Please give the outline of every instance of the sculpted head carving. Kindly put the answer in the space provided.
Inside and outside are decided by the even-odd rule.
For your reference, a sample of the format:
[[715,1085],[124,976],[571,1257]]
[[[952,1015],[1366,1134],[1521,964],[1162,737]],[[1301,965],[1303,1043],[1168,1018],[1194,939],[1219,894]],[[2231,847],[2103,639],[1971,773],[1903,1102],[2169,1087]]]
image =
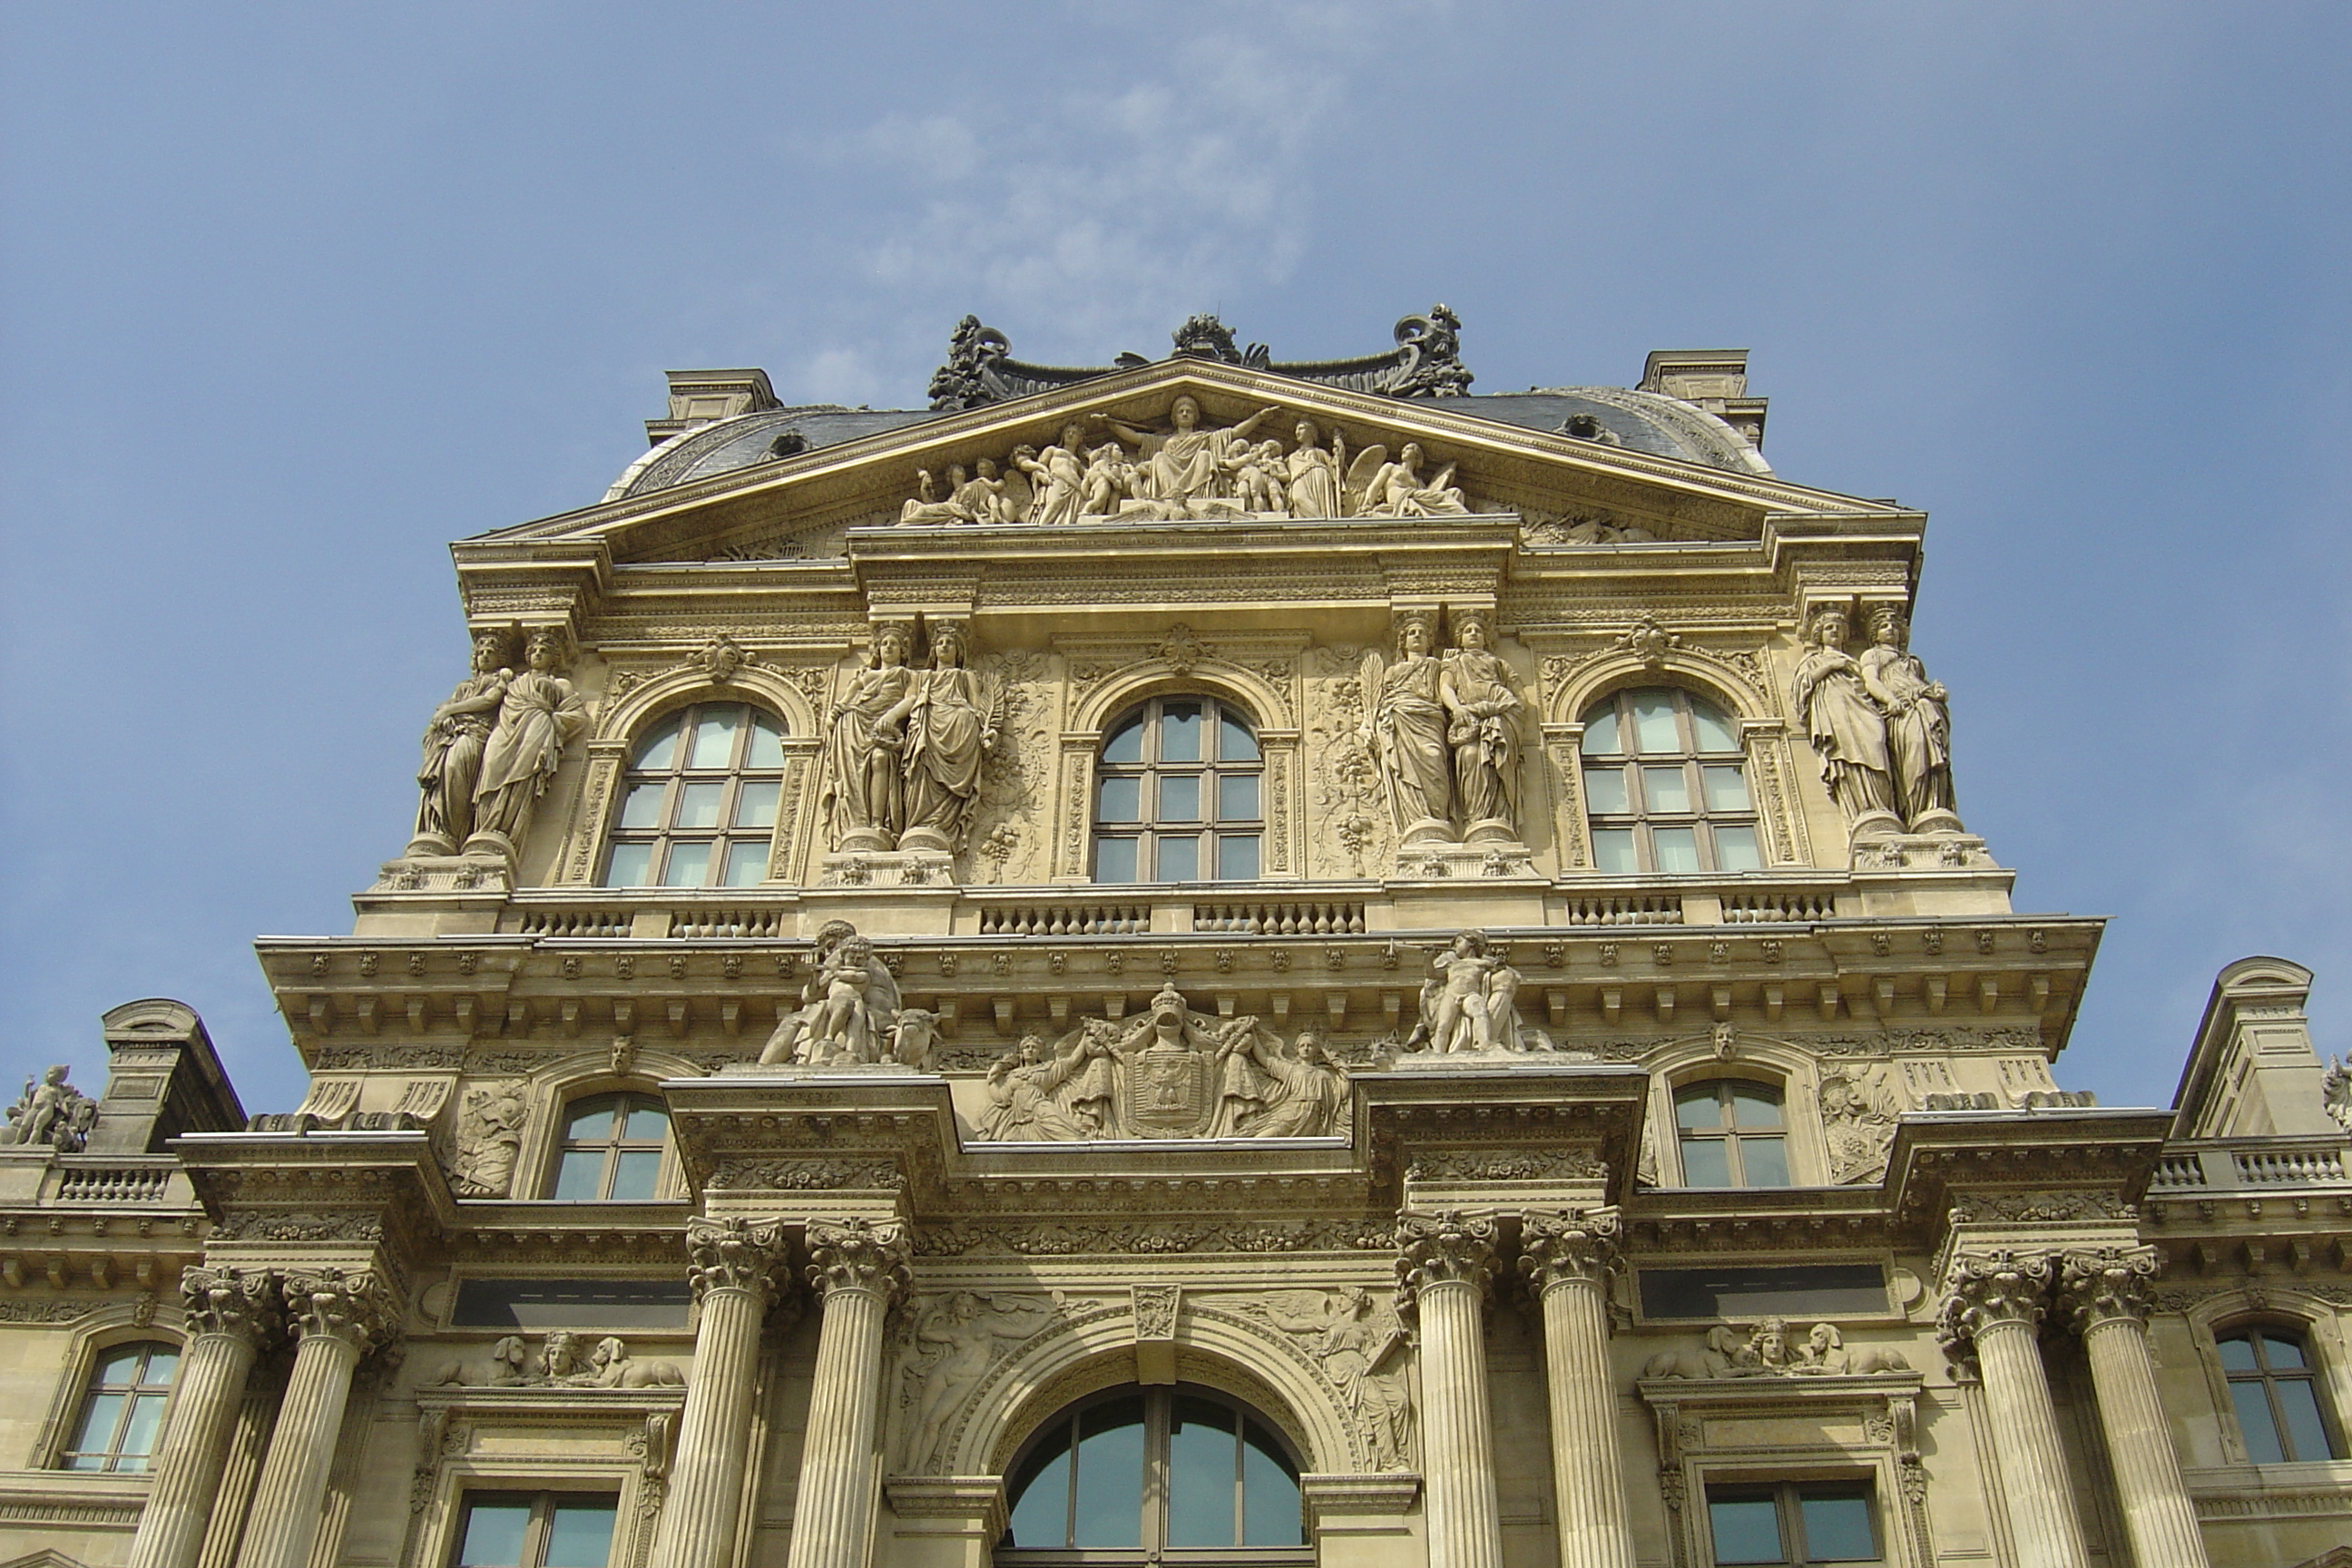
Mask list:
[[1034,1032],[1024,1036],[1018,1047],[1019,1058],[1024,1066],[1034,1066],[1041,1063],[1045,1059],[1046,1049],[1043,1039]]
[[940,667],[959,666],[964,664],[968,647],[967,630],[963,621],[943,620],[929,623],[929,639],[934,664]]
[[508,666],[509,662],[510,634],[506,628],[482,627],[476,630],[472,637],[472,661],[475,673],[487,675]]
[[1806,640],[1811,643],[1843,649],[1851,641],[1851,626],[1849,615],[1843,607],[1832,606],[1817,610],[1808,622]]
[[876,665],[885,668],[895,668],[904,664],[909,653],[912,638],[910,626],[902,621],[876,622],[869,632]]
[[1883,604],[1873,607],[1868,619],[1868,630],[1873,642],[1900,647],[1907,646],[1907,622],[1900,607],[1891,604]]
[[1489,612],[1475,609],[1456,612],[1454,616],[1454,637],[1457,646],[1464,648],[1481,650],[1490,649],[1493,645],[1492,617]]
[[1164,985],[1152,1000],[1151,1010],[1155,1023],[1167,1022],[1182,1023],[1190,1005],[1171,983]]
[[1180,395],[1171,405],[1171,419],[1176,429],[1181,432],[1192,431],[1199,423],[1202,410],[1198,402],[1189,395]]
[[1059,443],[1065,450],[1075,454],[1084,450],[1085,428],[1079,422],[1070,421],[1062,427],[1058,437]]
[[1294,426],[1294,441],[1296,446],[1301,448],[1312,448],[1320,446],[1320,430],[1313,420],[1301,417]]
[[1430,652],[1435,642],[1435,620],[1433,613],[1423,610],[1408,610],[1397,613],[1394,622],[1396,642],[1400,656],[1410,658],[1423,656]]
[[552,673],[564,668],[570,662],[571,638],[566,629],[559,626],[542,626],[532,628],[527,637],[526,659],[530,668],[542,674]]

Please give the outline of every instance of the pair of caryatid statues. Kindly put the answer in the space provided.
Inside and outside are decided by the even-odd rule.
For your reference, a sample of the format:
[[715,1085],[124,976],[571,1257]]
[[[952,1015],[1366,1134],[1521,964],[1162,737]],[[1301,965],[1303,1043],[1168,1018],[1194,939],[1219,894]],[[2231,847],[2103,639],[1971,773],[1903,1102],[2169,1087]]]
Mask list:
[[1360,736],[1375,763],[1400,843],[1518,843],[1522,731],[1528,710],[1508,667],[1496,651],[1493,616],[1484,610],[1455,611],[1452,618],[1454,647],[1440,652],[1436,612],[1415,609],[1398,614],[1393,662],[1375,649],[1365,654],[1359,674],[1364,702]]
[[1791,681],[1791,702],[1821,762],[1822,775],[1856,838],[1904,832],[1953,834],[1963,832],[1953,793],[1947,689],[1927,677],[1923,663],[1908,650],[1908,623],[1899,606],[1880,604],[1868,613],[1869,647],[1858,657],[1848,652],[1852,626],[1845,609],[1821,608],[1807,620],[1803,649]]
[[564,747],[589,722],[586,706],[562,672],[570,664],[570,636],[560,626],[540,626],[521,637],[523,668],[514,668],[517,633],[505,628],[480,628],[473,636],[473,672],[435,711],[425,734],[418,779],[422,793],[410,857],[490,854],[511,858],[527,832],[532,809],[560,767]]
[[835,849],[843,852],[905,850],[960,852],[966,843],[979,793],[982,765],[998,739],[1003,719],[1003,692],[967,667],[968,632],[960,621],[929,622],[929,668],[911,667],[916,628],[911,622],[887,621],[874,626],[869,666],[853,676],[826,720],[827,802]]
[[1171,407],[1166,428],[1146,428],[1098,415],[1108,436],[1090,445],[1087,426],[1073,421],[1063,427],[1056,445],[1016,447],[1005,467],[987,458],[949,468],[943,487],[929,470],[919,470],[918,494],[902,507],[901,522],[908,525],[1009,524],[1062,525],[1088,521],[1182,521],[1249,516],[1310,519],[1361,517],[1411,518],[1467,515],[1469,510],[1451,463],[1424,479],[1421,447],[1408,441],[1392,460],[1382,445],[1368,446],[1350,458],[1344,432],[1334,429],[1327,445],[1317,424],[1302,417],[1293,426],[1293,448],[1286,453],[1278,438],[1254,439],[1260,426],[1282,412],[1268,406],[1231,426],[1203,426],[1201,405],[1190,395],[1179,395]]

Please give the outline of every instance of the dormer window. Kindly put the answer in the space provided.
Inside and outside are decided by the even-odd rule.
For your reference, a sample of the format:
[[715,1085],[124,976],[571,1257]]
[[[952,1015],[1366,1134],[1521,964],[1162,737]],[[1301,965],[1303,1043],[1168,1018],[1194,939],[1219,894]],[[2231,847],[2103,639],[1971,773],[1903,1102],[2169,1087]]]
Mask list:
[[1785,1187],[1790,1184],[1782,1095],[1777,1087],[1748,1079],[1726,1079],[1685,1086],[1675,1092],[1675,1107],[1684,1186],[1729,1188]]

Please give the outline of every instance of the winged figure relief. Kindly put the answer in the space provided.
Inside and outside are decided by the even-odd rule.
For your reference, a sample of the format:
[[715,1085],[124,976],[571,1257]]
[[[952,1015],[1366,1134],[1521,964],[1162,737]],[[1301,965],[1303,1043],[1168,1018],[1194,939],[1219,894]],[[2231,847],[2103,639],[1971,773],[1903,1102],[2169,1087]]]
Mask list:
[[1376,1466],[1383,1470],[1410,1468],[1413,1445],[1413,1415],[1406,1387],[1402,1353],[1407,1340],[1391,1302],[1358,1286],[1329,1289],[1295,1289],[1268,1292],[1257,1304],[1269,1323],[1293,1337],[1322,1370],[1353,1415]]
[[935,1298],[914,1320],[906,1362],[908,1381],[905,1460],[910,1471],[927,1464],[944,1436],[949,1421],[999,1359],[1054,1322],[1058,1308],[1051,1298],[1004,1292],[958,1291]]

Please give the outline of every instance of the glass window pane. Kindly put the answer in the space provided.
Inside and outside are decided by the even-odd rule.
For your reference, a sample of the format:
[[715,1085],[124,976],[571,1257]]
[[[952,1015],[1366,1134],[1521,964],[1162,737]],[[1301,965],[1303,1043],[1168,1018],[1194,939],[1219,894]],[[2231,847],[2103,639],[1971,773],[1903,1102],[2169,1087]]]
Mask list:
[[1169,700],[1162,702],[1158,759],[1161,762],[1189,763],[1202,760],[1202,710],[1200,702]]
[[[101,1454],[111,1448],[127,1396],[120,1394],[90,1395],[84,1408],[81,1420],[69,1448],[71,1452]],[[75,1468],[96,1468],[89,1465]]]
[[1762,869],[1760,853],[1755,830],[1747,826],[1716,826],[1712,830],[1717,869],[1726,872],[1742,872]]
[[1305,1544],[1298,1480],[1296,1470],[1272,1436],[1255,1422],[1245,1422],[1243,1458],[1244,1512],[1244,1544],[1256,1546],[1297,1546]]
[[1068,1466],[1068,1422],[1060,1422],[1053,1433],[1030,1451],[1006,1482],[1011,1501],[1009,1531],[1011,1545],[1025,1548],[1062,1549],[1067,1545]]
[[1155,880],[1162,882],[1193,881],[1199,879],[1199,839],[1190,836],[1174,837],[1161,837],[1157,841],[1157,862]]
[[2232,1382],[2229,1385],[2251,1462],[2257,1464],[2280,1463],[2286,1458],[2280,1434],[2273,1420],[2263,1384],[2260,1381]]
[[616,1202],[646,1202],[654,1199],[662,1156],[658,1150],[633,1150],[619,1152],[610,1198]]
[[1738,812],[1749,809],[1751,803],[1744,777],[1744,770],[1740,764],[1708,764],[1702,768],[1706,808],[1712,812]]
[[735,826],[772,828],[775,824],[781,787],[781,781],[747,781],[740,785],[733,816]]
[[614,1136],[615,1116],[619,1102],[617,1097],[606,1095],[578,1101],[572,1107],[566,1125],[565,1137],[568,1142],[604,1141]]
[[623,801],[619,826],[625,828],[651,828],[660,826],[662,805],[667,786],[663,780],[637,783],[631,786]]
[[1658,813],[1685,814],[1692,810],[1685,770],[1681,765],[1672,766],[1645,766],[1642,769],[1644,806],[1649,812]]
[[1745,1185],[1751,1188],[1785,1187],[1790,1185],[1783,1140],[1777,1137],[1742,1137],[1738,1141]]
[[[2293,1459],[2306,1462],[2323,1460],[2331,1458],[2329,1442],[2312,1383],[2300,1379],[2283,1379],[2274,1384],[2277,1405],[2284,1422]],[[137,1450],[144,1453],[152,1447],[152,1442]],[[132,1446],[126,1441],[125,1449],[129,1452]]]
[[2217,1346],[2222,1365],[2229,1371],[2253,1371],[2259,1368],[2251,1335],[2237,1335],[2218,1340]]
[[599,1198],[604,1163],[603,1150],[564,1152],[560,1160],[553,1197],[559,1200],[574,1201],[594,1201]]
[[102,1384],[129,1384],[134,1381],[145,1345],[133,1344],[114,1349],[104,1353],[97,1362],[93,1381]]
[[1720,1092],[1715,1084],[1707,1084],[1680,1090],[1675,1097],[1677,1125],[1685,1130],[1717,1130],[1726,1124]]
[[457,1559],[460,1568],[518,1568],[522,1561],[523,1545],[530,1511],[526,1502],[493,1503],[476,1501],[468,1510],[463,1542]]
[[171,1347],[160,1344],[147,1346],[147,1361],[140,1380],[143,1387],[168,1386],[176,1375],[179,1353]]
[[1201,805],[1201,777],[1196,774],[1162,775],[1158,781],[1158,803],[1157,820],[1164,822],[1196,822],[1202,820]]
[[1221,835],[1219,840],[1217,879],[1221,880],[1255,880],[1259,877],[1260,840],[1257,835]]
[[1142,760],[1143,721],[1139,715],[1130,719],[1111,733],[1104,746],[1103,761],[1109,763],[1139,763]]
[[1652,845],[1656,870],[1662,873],[1693,873],[1699,869],[1696,831],[1690,827],[1655,828],[1652,833]]
[[1581,745],[1582,753],[1591,757],[1620,754],[1623,749],[1620,742],[1618,717],[1614,700],[1612,699],[1588,713],[1585,720],[1585,731]]
[[751,771],[781,771],[784,765],[781,728],[773,718],[763,712],[754,714],[751,738],[745,765]]
[[729,768],[732,764],[735,735],[741,715],[741,710],[730,707],[705,710],[698,717],[691,749],[686,766],[694,770],[718,770]]
[[1140,821],[1140,777],[1131,776],[1105,776],[1100,782],[1097,821],[1127,823]]
[[2259,1333],[2252,1337],[2258,1341],[2263,1361],[2273,1369],[2302,1369],[2307,1364],[2300,1343],[2294,1340],[2268,1333]]
[[1684,751],[1675,722],[1673,692],[1659,689],[1635,692],[1631,697],[1636,748],[1641,753],[1669,754]]
[[1258,777],[1254,774],[1227,774],[1220,777],[1218,784],[1218,820],[1227,822],[1249,822],[1256,820],[1259,815]]
[[765,879],[771,847],[766,840],[744,840],[732,843],[729,847],[722,885],[732,888],[757,886]]
[[1731,1185],[1726,1142],[1718,1139],[1693,1139],[1684,1141],[1681,1146],[1684,1184],[1690,1187],[1726,1188]]
[[1779,1563],[1788,1560],[1781,1540],[1776,1504],[1770,1497],[1721,1500],[1711,1496],[1707,1503],[1716,1564]]
[[1631,811],[1630,797],[1624,770],[1621,765],[1587,766],[1582,773],[1589,812],[1604,815],[1622,814]]
[[1698,749],[1705,752],[1738,752],[1740,748],[1736,728],[1721,712],[1701,699],[1691,697],[1689,702]]
[[545,1561],[546,1568],[607,1568],[617,1505],[612,1500],[592,1502],[561,1502],[552,1510]]
[[645,843],[625,843],[614,845],[604,883],[611,887],[637,887],[649,885],[652,845]]
[[124,1431],[118,1451],[122,1456],[145,1457],[153,1453],[168,1395],[161,1394],[148,1394],[135,1397],[131,1403],[130,1420]]
[[1595,829],[1592,834],[1594,868],[1605,874],[1633,874],[1637,870],[1633,829]]
[[677,742],[683,714],[672,714],[660,721],[640,744],[632,766],[643,771],[663,771],[673,767]]
[[1800,1496],[1800,1508],[1806,1560],[1812,1563],[1868,1562],[1877,1557],[1869,1499],[1865,1492],[1817,1493],[1810,1490]]
[[1221,710],[1219,731],[1219,760],[1230,763],[1258,761],[1260,755],[1258,747],[1248,729],[1234,716]]
[[1741,1084],[1732,1089],[1733,1122],[1738,1128],[1771,1128],[1780,1124],[1780,1103],[1779,1098],[1759,1086]]
[[720,825],[719,814],[725,785],[719,782],[694,782],[681,785],[674,826],[687,828],[714,828]]
[[1132,838],[1114,837],[1099,839],[1096,847],[1096,881],[1106,883],[1133,883],[1138,880],[1137,863],[1138,840]]
[[632,1105],[628,1110],[622,1135],[635,1141],[660,1141],[666,1138],[667,1131],[666,1111],[660,1107],[640,1102]]
[[1144,1449],[1143,1401],[1139,1397],[1127,1397],[1093,1407],[1081,1415],[1079,1422],[1078,1467],[1075,1547],[1136,1548],[1139,1543]]
[[1169,1438],[1168,1545],[1171,1547],[1235,1546],[1237,1450],[1234,1414],[1225,1406],[1197,1398],[1179,1397],[1172,1401]]
[[669,849],[663,873],[661,885],[668,887],[698,887],[706,885],[713,846],[708,841],[672,844]]

